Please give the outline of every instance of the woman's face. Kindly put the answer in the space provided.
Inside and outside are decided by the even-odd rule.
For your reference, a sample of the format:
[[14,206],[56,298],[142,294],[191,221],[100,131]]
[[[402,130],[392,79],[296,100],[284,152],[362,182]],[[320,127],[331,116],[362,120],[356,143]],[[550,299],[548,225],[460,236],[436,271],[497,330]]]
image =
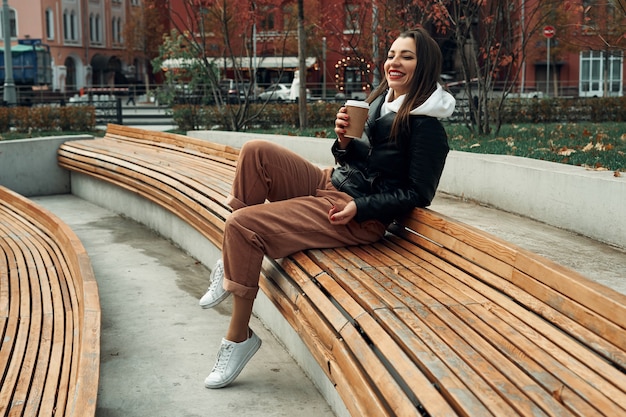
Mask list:
[[416,45],[413,38],[408,37],[406,38],[397,38],[393,43],[388,53],[387,58],[384,64],[384,70],[386,79],[390,88],[393,89],[394,94],[393,99],[407,93],[413,77],[417,63]]

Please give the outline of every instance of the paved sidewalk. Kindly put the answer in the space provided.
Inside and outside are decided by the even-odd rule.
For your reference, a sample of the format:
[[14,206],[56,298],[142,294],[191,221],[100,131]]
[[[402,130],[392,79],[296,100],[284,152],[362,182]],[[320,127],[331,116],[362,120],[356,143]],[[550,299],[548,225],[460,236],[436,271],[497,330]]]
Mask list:
[[[231,305],[229,299],[213,310],[203,310],[196,304],[208,285],[209,271],[169,242],[143,226],[71,195],[31,198],[52,211],[73,228],[89,253],[99,286],[102,310],[101,370],[97,417],[293,416],[304,417],[322,417],[334,415],[313,384],[263,325],[253,318],[252,326],[264,341],[261,349],[231,386],[221,390],[207,390],[203,385],[227,326]],[[438,195],[431,208],[554,260],[606,285],[626,294],[626,251],[596,242],[578,235],[514,215],[457,199]]]

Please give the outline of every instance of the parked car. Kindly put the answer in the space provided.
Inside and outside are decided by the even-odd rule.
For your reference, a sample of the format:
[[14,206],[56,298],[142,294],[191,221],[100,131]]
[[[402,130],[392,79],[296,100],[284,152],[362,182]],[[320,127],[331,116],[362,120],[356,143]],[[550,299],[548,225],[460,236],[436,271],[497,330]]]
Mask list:
[[[277,83],[279,84],[274,84],[266,88],[263,92],[259,94],[258,99],[260,101],[269,101],[286,102],[291,101],[290,96],[291,88],[290,84]],[[309,89],[306,89],[307,100],[311,100],[311,94]]]
[[[243,81],[237,82],[232,79],[222,79],[219,84],[220,92],[223,100],[229,103],[236,103],[240,102],[245,101],[246,95],[250,89],[250,85],[249,81]],[[251,93],[253,95],[250,99],[251,101],[255,101],[256,90]]]
[[289,101],[290,97],[290,85],[284,84],[275,84],[268,87],[259,95],[258,99],[261,101]]

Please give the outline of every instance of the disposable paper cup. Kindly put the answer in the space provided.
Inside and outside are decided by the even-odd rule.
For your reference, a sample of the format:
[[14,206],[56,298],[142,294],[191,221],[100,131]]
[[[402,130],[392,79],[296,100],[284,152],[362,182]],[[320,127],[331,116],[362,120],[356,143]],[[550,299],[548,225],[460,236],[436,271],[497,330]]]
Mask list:
[[368,115],[369,108],[369,104],[363,101],[353,100],[347,100],[345,104],[346,109],[349,116],[349,125],[346,129],[345,136],[350,138],[357,139],[361,138]]

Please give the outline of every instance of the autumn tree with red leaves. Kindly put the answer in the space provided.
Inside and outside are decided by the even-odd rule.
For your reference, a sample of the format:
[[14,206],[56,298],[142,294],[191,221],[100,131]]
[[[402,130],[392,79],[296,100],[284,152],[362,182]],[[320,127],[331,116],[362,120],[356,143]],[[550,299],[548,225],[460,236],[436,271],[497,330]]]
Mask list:
[[519,84],[520,75],[524,68],[530,39],[540,32],[550,18],[554,10],[562,2],[555,0],[522,0],[507,2],[496,0],[449,0],[429,1],[415,0],[409,2],[412,7],[422,13],[433,30],[442,35],[449,35],[456,45],[461,72],[460,76],[469,113],[468,126],[474,133],[487,134],[494,130],[499,131],[501,125],[503,104],[507,97]]
[[141,65],[143,78],[147,91],[149,91],[150,81],[148,70],[151,60],[158,56],[159,52],[159,48],[162,42],[162,35],[165,31],[166,23],[165,6],[166,0],[144,0],[141,7],[131,7],[129,18],[126,21],[122,32],[128,62],[141,61]]
[[[297,40],[297,10],[294,2],[293,6],[280,0],[253,1],[249,0],[172,0],[170,10],[170,25],[172,29],[169,39],[178,41],[168,43],[174,47],[169,51],[165,48],[156,63],[160,64],[167,60],[185,57],[181,62],[187,62],[186,58],[197,60],[193,65],[201,65],[203,69],[200,73],[204,79],[206,94],[213,96],[213,100],[220,107],[226,104],[227,97],[222,97],[219,87],[220,77],[228,72],[238,86],[248,86],[244,92],[244,97],[233,105],[225,106],[225,111],[228,115],[229,129],[238,131],[244,128],[259,116],[260,110],[253,112],[250,105],[255,99],[255,78],[254,70],[257,60],[262,59],[263,51],[257,51],[256,35],[259,25],[269,24],[268,20],[276,10],[280,10],[281,22],[270,22],[277,26],[273,33],[271,44],[274,56],[284,56],[297,53],[299,47]],[[309,1],[305,15],[310,19],[318,15]],[[193,75],[198,76],[198,71],[192,71]],[[306,25],[303,29],[308,32]]]

